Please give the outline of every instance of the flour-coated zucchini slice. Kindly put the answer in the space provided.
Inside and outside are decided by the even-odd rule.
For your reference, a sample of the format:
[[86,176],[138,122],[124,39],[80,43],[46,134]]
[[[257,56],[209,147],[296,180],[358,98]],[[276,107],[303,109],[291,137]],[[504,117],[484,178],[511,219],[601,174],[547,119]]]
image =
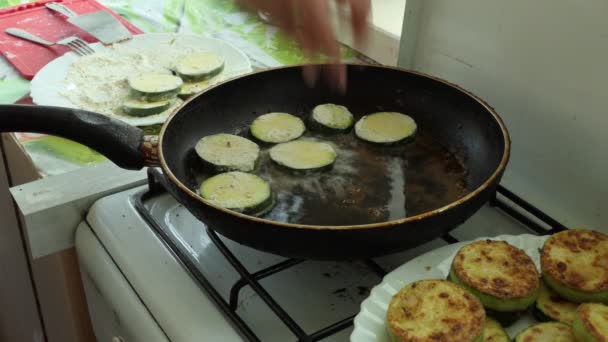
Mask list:
[[152,73],[150,74],[143,74],[129,78],[128,82],[131,89],[131,97],[142,101],[153,102],[172,99],[176,97],[184,82],[178,77],[168,74]]
[[257,139],[266,143],[282,143],[297,139],[303,135],[306,129],[305,124],[302,119],[293,115],[286,113],[275,112],[262,115],[255,120],[250,127],[251,134]]
[[276,145],[270,149],[270,158],[276,163],[282,166],[295,171],[316,171],[330,168],[336,160],[337,154],[332,146],[327,143],[309,140],[297,140]]
[[484,326],[486,317],[483,307],[477,298],[458,285],[444,280],[422,280],[407,285],[392,297],[386,316],[388,331],[392,341],[399,342],[427,341],[458,342],[483,342]]
[[178,94],[179,97],[185,100],[203,91],[208,88],[210,84],[209,81],[200,81],[202,82],[190,83],[184,83],[180,90]]
[[542,273],[546,284],[562,297],[577,303],[592,302],[608,303],[608,235],[592,230],[573,229],[554,234],[543,245],[541,256]]
[[608,341],[608,306],[597,303],[586,303],[579,306],[577,310],[577,317],[574,322],[573,327],[573,331],[579,342],[604,342]]
[[478,297],[487,310],[488,315],[506,326],[511,325],[529,307],[534,303],[537,297],[539,286],[539,274],[531,258],[523,251],[503,241],[484,240],[471,243],[461,248],[457,253],[453,261],[450,273],[450,280],[464,287]]
[[253,215],[260,216],[266,213],[271,209],[274,202],[272,191],[268,182],[258,176],[248,173],[236,171],[232,172],[224,173],[211,177],[203,182],[200,189],[200,193],[203,198],[218,206],[235,211]]
[[144,117],[158,114],[163,112],[170,108],[174,100],[165,100],[153,102],[146,102],[135,99],[128,98],[123,104],[122,109],[124,113],[130,116],[139,117]]
[[204,81],[214,77],[221,73],[224,68],[224,61],[222,57],[216,54],[210,53],[197,53],[184,56],[175,64],[175,70],[182,80],[190,83]]
[[315,107],[312,112],[311,118],[312,126],[318,131],[328,133],[348,132],[354,123],[354,118],[352,113],[346,107],[334,104],[323,104]]
[[357,137],[363,140],[373,143],[386,145],[390,145],[408,141],[413,138],[417,131],[417,123],[409,116],[401,113],[391,112],[381,112],[365,116],[358,121],[355,126],[355,132]]
[[541,322],[556,321],[570,325],[573,323],[576,317],[576,310],[579,305],[561,297],[544,283],[544,281],[541,281],[539,292],[533,311],[534,316]]
[[577,342],[577,341],[572,331],[571,327],[565,324],[557,322],[549,322],[545,323],[542,323],[531,326],[519,333],[516,337],[515,342]]
[[510,342],[510,337],[501,325],[496,321],[487,317],[485,324],[484,331],[484,342]]
[[260,156],[260,149],[258,145],[248,139],[234,135],[221,133],[204,137],[195,145],[195,150],[198,155],[213,172],[239,171],[248,172],[255,170]]

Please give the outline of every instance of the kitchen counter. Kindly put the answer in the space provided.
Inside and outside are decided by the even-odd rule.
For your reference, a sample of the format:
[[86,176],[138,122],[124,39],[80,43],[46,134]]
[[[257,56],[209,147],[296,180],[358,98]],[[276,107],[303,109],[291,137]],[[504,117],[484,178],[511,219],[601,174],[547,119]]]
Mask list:
[[[194,1],[182,0],[102,0],[102,4],[113,10],[147,33],[164,32],[192,33],[211,36],[231,43],[244,51],[251,59],[254,69],[260,69],[284,65],[298,64],[305,61],[303,53],[294,42],[283,35],[277,29],[262,22],[258,17],[242,11],[233,1],[215,0],[198,0]],[[16,133],[11,136],[16,141],[41,177],[54,176],[106,162],[106,158],[85,146],[58,137],[24,133]],[[0,102],[5,104],[10,103],[32,103],[28,97],[30,83],[21,78],[4,59],[0,59]],[[0,8],[17,4],[18,0],[0,0]],[[157,132],[160,127],[143,127],[149,133]],[[344,48],[344,54],[347,58],[353,55],[351,50]]]

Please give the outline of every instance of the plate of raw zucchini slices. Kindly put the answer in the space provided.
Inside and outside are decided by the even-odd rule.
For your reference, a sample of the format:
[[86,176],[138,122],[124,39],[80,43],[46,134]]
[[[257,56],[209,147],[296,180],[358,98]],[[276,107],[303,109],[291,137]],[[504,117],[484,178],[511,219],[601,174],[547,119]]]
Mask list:
[[405,342],[412,341],[477,342],[489,341],[542,342],[546,341],[575,342],[591,342],[608,341],[608,235],[592,230],[572,229],[549,236],[522,235],[487,238],[445,246],[417,257],[388,274],[361,305],[361,310],[355,319],[355,328],[351,336],[352,342]]
[[220,82],[248,73],[252,71],[250,60],[242,51],[227,42],[213,38],[189,34],[154,33],[134,36],[131,40],[105,47],[99,43],[91,44],[92,48],[96,50],[96,54],[80,57],[70,52],[46,65],[31,82],[31,95],[35,104],[82,109],[110,116],[136,126],[145,126],[163,123],[174,110],[190,97]]

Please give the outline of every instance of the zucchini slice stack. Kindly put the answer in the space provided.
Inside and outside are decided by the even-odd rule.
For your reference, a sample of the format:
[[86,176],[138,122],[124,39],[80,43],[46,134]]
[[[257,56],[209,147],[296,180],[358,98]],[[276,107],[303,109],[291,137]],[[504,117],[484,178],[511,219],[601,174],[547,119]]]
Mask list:
[[171,107],[177,97],[186,99],[204,90],[209,86],[212,79],[222,73],[224,69],[224,61],[220,56],[210,53],[197,53],[184,56],[175,63],[174,72],[177,76],[167,73],[153,73],[134,76],[128,79],[128,83],[131,90],[129,98],[123,103],[122,109],[125,114],[132,116],[143,117],[162,113]]
[[539,274],[533,261],[525,252],[503,241],[497,241],[486,240],[471,243],[461,248],[456,255],[452,263],[449,278],[453,282],[462,286],[480,299],[486,310],[487,314],[505,326],[510,326],[534,303],[538,295],[539,283]]
[[577,317],[572,328],[575,335],[579,342],[601,342],[608,341],[608,306],[596,303],[588,303],[586,304],[581,304],[577,310]]
[[270,158],[279,165],[297,172],[308,172],[329,169],[335,162],[337,155],[332,146],[326,143],[308,140],[298,140],[276,145],[270,149]]
[[217,175],[207,179],[201,184],[200,191],[201,196],[212,203],[226,209],[256,216],[260,216],[268,212],[273,206],[274,199],[269,183],[263,179],[253,174],[235,171]]
[[180,78],[185,82],[189,82],[190,83],[204,81],[216,76],[222,72],[224,68],[224,60],[218,55],[210,53],[199,53],[188,55],[180,59],[176,64],[175,69]]
[[548,322],[534,325],[524,330],[517,335],[514,342],[542,342],[546,341],[557,342],[578,342],[569,326],[565,324],[557,322]]
[[175,67],[175,71],[180,78],[185,82],[179,93],[180,98],[186,99],[206,89],[210,84],[211,79],[217,76],[223,72],[225,65],[224,60],[218,55],[211,53],[198,53],[185,56],[176,63]]
[[209,87],[211,83],[207,80],[208,81],[203,81],[191,83],[184,83],[180,90],[178,94],[179,97],[185,100],[203,91]]
[[170,108],[182,86],[183,82],[180,78],[169,74],[159,73],[152,73],[129,77],[128,82],[131,91],[130,96],[123,104],[122,108],[124,113],[131,116],[143,117],[158,114]]
[[548,239],[543,246],[541,256],[541,267],[543,279],[547,285],[561,297],[576,303],[596,302],[608,304],[608,235],[596,231],[573,229],[555,234]]
[[216,134],[201,138],[195,147],[195,151],[209,169],[215,173],[233,171],[251,172],[255,170],[260,156],[260,149],[257,144],[245,138],[239,136],[228,134]]
[[123,110],[127,115],[137,117],[143,117],[152,115],[160,113],[165,111],[170,108],[172,104],[172,100],[164,100],[151,102],[147,102],[130,98],[123,103]]
[[423,280],[409,284],[391,298],[387,314],[388,332],[394,342],[432,341],[455,342],[483,342],[484,326],[486,315],[483,306],[477,298],[458,285],[444,280]]

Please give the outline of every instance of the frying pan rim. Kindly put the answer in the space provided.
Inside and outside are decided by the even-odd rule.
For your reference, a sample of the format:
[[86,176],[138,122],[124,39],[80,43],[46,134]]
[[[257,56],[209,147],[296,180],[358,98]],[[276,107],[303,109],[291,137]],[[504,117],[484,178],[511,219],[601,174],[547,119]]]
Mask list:
[[[228,82],[254,75],[285,69],[292,69],[301,68],[304,64],[275,67],[251,72],[228,80],[210,87],[197,95],[187,100],[170,115],[161,129],[159,137],[158,151],[161,167],[170,180],[189,196],[201,204],[238,218],[282,228],[294,228],[312,230],[358,230],[388,228],[429,218],[459,206],[474,199],[477,195],[489,187],[505,170],[510,157],[511,140],[505,124],[494,108],[473,93],[451,82],[422,72],[404,68],[380,65],[373,65],[349,62],[344,64],[348,66],[361,66],[386,69],[404,72],[428,78],[446,85],[455,89],[472,98],[489,111],[498,124],[504,139],[504,147],[501,161],[491,176],[481,185],[460,199],[444,206],[422,214],[395,220],[369,224],[338,226],[309,225],[274,221],[248,215],[220,207],[202,198],[181,182],[168,167],[164,156],[163,147],[164,135],[172,120],[191,102],[208,92]],[[318,63],[320,66],[329,64]]]

